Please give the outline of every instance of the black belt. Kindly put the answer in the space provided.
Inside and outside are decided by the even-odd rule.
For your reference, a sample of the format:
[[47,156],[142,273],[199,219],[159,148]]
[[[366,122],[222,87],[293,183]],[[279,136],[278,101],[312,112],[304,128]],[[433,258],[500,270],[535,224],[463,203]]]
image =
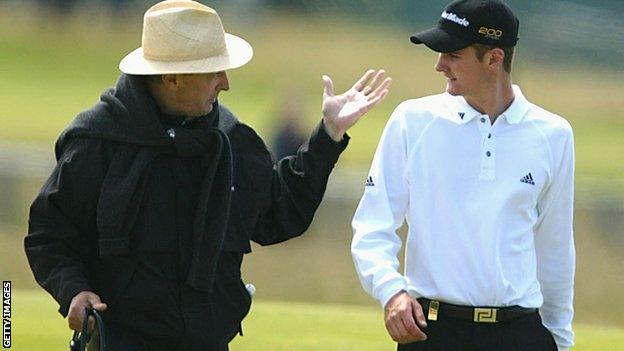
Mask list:
[[424,313],[428,320],[435,321],[441,318],[451,318],[476,322],[477,323],[494,323],[507,321],[523,317],[532,314],[537,313],[538,308],[526,308],[518,306],[500,307],[473,307],[450,304],[434,300],[423,298],[416,299],[421,305]]

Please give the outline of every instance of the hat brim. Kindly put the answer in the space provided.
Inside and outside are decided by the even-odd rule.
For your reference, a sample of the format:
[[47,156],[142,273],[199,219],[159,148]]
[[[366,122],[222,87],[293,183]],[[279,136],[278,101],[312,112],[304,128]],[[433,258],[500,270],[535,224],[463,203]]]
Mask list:
[[119,64],[119,68],[123,73],[135,75],[179,74],[210,73],[223,71],[240,67],[250,61],[253,55],[253,50],[250,44],[240,37],[225,32],[225,39],[227,54],[194,60],[182,61],[158,61],[145,59],[143,53],[142,47],[137,48],[122,59]]
[[470,46],[471,42],[458,37],[448,32],[440,27],[434,27],[416,34],[410,37],[411,42],[415,44],[424,44],[431,49],[437,52],[446,53],[457,51]]

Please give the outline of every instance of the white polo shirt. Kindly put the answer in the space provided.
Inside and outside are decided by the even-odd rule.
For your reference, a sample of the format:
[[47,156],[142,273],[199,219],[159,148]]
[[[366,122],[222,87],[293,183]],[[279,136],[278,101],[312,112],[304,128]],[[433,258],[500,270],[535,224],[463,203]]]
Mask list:
[[[491,124],[490,118],[473,109],[461,96],[455,97],[446,93],[403,102],[395,109],[386,126],[377,149],[363,195],[353,220],[354,234],[352,252],[356,268],[364,289],[384,306],[393,295],[403,289],[414,295],[461,305],[484,306],[507,306],[516,305],[539,308],[545,325],[554,335],[559,348],[564,349],[573,345],[573,333],[571,329],[575,253],[572,230],[574,153],[572,129],[567,121],[527,101],[518,87],[514,86],[515,99],[509,108]],[[408,225],[405,272],[399,273],[398,252],[403,244],[395,232],[406,219]]]

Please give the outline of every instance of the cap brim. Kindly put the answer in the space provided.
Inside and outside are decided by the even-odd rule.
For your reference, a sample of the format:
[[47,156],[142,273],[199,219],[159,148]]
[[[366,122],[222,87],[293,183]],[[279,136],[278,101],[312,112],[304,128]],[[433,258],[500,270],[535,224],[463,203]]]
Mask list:
[[472,43],[449,33],[442,28],[438,27],[434,27],[416,34],[410,37],[411,42],[415,44],[424,44],[431,49],[437,52],[447,53],[456,51],[467,47]]
[[119,68],[123,73],[135,75],[178,74],[207,73],[219,72],[240,67],[250,61],[253,55],[253,50],[251,46],[248,42],[241,38],[225,32],[225,40],[228,54],[195,60],[183,61],[157,61],[144,59],[142,47],[136,49],[124,57],[119,64]]

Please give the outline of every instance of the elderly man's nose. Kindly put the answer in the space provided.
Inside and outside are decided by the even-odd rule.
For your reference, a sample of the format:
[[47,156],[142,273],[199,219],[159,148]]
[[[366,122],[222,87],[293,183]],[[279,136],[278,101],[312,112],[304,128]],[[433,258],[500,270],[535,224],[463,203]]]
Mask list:
[[220,85],[220,89],[225,91],[229,90],[229,80],[225,71],[221,72],[219,72]]

